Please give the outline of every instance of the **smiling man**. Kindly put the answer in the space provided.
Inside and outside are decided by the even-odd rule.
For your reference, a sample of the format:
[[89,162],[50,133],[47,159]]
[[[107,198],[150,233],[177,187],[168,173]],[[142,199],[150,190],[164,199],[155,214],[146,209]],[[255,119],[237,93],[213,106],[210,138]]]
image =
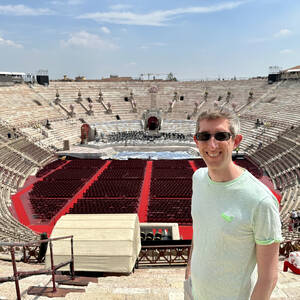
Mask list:
[[[232,158],[232,151],[240,144],[242,137],[239,133],[240,125],[239,120],[233,112],[222,109],[222,111],[205,111],[200,114],[197,121],[194,139],[199,151],[207,166],[196,171],[193,176],[192,214],[193,220],[193,240],[190,260],[186,270],[186,278],[192,285],[192,292],[194,300],[269,300],[277,281],[279,244],[282,239],[281,232],[281,226],[277,201],[269,189],[246,170],[233,163]],[[257,279],[254,270],[257,264]]]

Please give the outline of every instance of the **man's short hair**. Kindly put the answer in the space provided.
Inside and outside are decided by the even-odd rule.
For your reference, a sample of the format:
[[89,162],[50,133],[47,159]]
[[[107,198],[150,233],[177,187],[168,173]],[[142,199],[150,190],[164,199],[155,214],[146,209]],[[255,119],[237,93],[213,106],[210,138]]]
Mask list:
[[235,136],[240,133],[240,122],[238,116],[231,110],[224,108],[213,108],[215,109],[210,109],[200,112],[200,113],[197,119],[196,128],[196,133],[200,131],[200,121],[205,120],[212,120],[221,119],[219,118],[227,119],[229,122],[229,128],[231,133]]

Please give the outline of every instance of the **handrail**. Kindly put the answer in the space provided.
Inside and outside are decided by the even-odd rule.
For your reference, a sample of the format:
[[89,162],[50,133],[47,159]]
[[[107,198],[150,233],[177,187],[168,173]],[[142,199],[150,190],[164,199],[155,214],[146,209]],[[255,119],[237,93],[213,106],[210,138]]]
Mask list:
[[140,266],[146,265],[178,265],[178,264],[182,265],[186,265],[190,256],[191,244],[183,244],[181,245],[142,245],[141,250],[136,262],[136,269]]
[[[13,272],[14,272],[13,276],[5,277],[0,277],[0,283],[8,281],[15,281],[16,292],[18,300],[21,300],[21,297],[19,283],[19,279],[33,275],[44,274],[51,274],[52,276],[53,292],[56,292],[55,277],[55,271],[60,268],[69,264],[70,264],[70,269],[71,277],[73,280],[75,275],[74,272],[74,263],[73,240],[73,235],[69,235],[71,236],[66,236],[53,238],[21,243],[0,242],[0,246],[10,247],[13,268]],[[15,247],[23,247],[25,250],[25,247],[30,246],[39,245],[43,243],[46,243],[49,242],[51,266],[52,267],[33,271],[18,271],[17,269],[15,255]],[[71,240],[71,259],[56,265],[54,265],[53,252],[53,247],[52,242],[63,239],[68,239],[69,237]]]
[[33,241],[27,242],[1,242],[0,240],[0,246],[15,246],[20,247],[27,246],[31,246],[39,244],[46,242],[54,241],[57,240],[62,239],[71,238],[74,236],[72,235],[68,236],[64,236],[62,237],[52,238],[46,239]]

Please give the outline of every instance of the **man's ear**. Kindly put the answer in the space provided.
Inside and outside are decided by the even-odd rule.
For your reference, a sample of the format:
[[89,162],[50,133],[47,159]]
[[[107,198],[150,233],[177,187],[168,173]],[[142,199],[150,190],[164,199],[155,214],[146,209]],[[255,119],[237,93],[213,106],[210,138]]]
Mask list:
[[241,142],[243,138],[242,135],[239,134],[235,136],[234,141],[234,149],[238,147]]
[[195,134],[193,138],[194,140],[194,141],[198,147],[198,145],[199,141],[197,140]]

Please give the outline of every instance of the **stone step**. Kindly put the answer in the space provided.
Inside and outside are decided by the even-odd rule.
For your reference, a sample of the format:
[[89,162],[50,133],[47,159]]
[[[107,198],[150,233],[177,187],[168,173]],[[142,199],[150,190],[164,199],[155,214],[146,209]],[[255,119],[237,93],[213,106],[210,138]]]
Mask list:
[[112,294],[97,292],[93,293],[91,293],[79,294],[71,293],[66,296],[65,299],[80,300],[134,300],[183,300],[184,298],[183,293],[179,294],[168,294],[170,295],[164,294],[143,293],[131,294],[122,294],[116,293]]

